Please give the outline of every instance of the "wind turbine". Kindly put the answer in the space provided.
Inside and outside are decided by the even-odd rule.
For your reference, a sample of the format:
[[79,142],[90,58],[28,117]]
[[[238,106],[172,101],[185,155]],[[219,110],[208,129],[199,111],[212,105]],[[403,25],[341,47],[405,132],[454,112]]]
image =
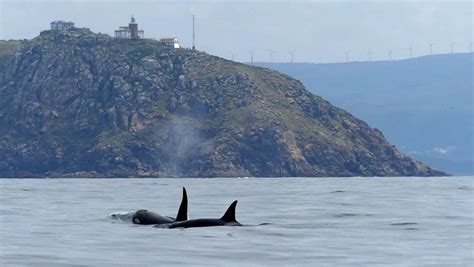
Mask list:
[[270,62],[273,63],[273,54],[274,52],[270,49],[268,49],[268,50],[270,57]]
[[294,58],[295,50],[291,50],[290,52],[289,50],[290,57],[291,55],[291,59],[290,63],[294,63]]

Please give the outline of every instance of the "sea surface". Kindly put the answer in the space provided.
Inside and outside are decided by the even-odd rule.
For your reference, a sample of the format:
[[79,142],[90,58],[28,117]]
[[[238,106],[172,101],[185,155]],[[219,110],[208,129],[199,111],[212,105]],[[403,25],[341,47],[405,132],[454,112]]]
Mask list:
[[[228,179],[0,179],[0,266],[174,266],[178,265],[273,266],[279,265],[328,266],[473,266],[474,206],[474,177],[401,178],[288,178]],[[239,227],[218,227],[183,229],[163,229],[133,224],[128,221],[113,219],[110,215],[146,209],[170,216],[176,216],[183,185],[188,191],[190,218],[220,217],[232,201],[238,199],[237,220],[247,226]]]

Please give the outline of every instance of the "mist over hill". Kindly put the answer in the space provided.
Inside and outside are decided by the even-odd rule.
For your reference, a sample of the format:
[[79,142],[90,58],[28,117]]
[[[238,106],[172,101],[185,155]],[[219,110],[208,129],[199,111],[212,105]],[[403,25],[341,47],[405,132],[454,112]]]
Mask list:
[[427,56],[404,60],[372,62],[355,62],[332,64],[314,64],[260,63],[256,64],[280,71],[298,79],[313,93],[321,96],[337,106],[366,121],[371,126],[380,129],[390,142],[394,144],[403,152],[415,158],[452,174],[474,174],[473,139],[473,54],[465,53]]

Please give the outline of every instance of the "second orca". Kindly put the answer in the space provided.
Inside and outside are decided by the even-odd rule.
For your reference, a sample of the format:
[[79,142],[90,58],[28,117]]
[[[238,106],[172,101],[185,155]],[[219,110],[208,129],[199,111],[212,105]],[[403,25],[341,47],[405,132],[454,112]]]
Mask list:
[[225,213],[221,218],[206,218],[189,220],[181,221],[177,221],[169,224],[166,228],[189,228],[200,227],[223,226],[243,226],[235,219],[235,212],[237,203],[236,199],[229,207]]

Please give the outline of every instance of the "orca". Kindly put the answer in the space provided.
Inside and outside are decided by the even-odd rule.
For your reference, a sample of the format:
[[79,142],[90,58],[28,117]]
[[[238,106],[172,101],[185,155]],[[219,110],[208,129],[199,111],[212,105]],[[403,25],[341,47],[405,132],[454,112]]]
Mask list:
[[243,226],[235,219],[235,211],[237,203],[236,199],[229,207],[225,213],[221,218],[205,218],[189,220],[180,221],[176,221],[168,225],[167,228],[189,228],[200,227],[223,226]]
[[148,225],[152,225],[169,224],[175,222],[179,222],[188,220],[187,210],[188,208],[188,202],[187,195],[185,187],[183,187],[182,199],[179,208],[176,218],[165,216],[146,210],[139,210],[134,213],[132,217],[132,222],[135,224]]

